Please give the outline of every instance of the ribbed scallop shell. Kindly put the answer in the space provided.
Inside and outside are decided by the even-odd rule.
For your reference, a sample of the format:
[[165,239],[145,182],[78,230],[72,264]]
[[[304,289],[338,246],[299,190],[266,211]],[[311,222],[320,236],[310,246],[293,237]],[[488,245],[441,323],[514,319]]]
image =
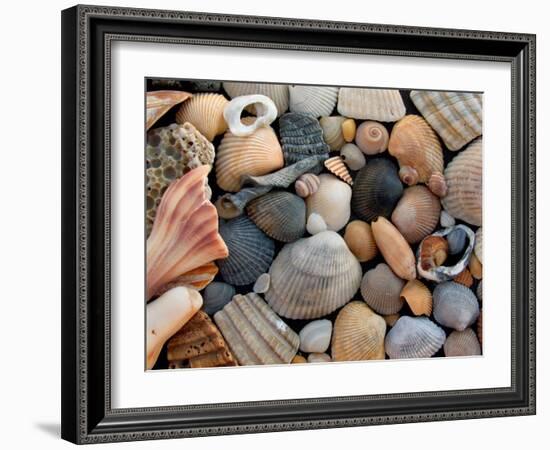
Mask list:
[[303,199],[295,195],[285,191],[274,191],[266,194],[251,201],[247,206],[247,213],[251,220],[263,231],[269,236],[279,241],[286,242],[291,242],[301,237],[305,234],[306,216],[306,207]]
[[335,321],[331,349],[332,359],[335,361],[344,361],[377,360],[385,358],[384,343],[386,328],[386,322],[382,317],[376,314],[367,306],[363,302],[353,301],[344,307],[339,313]]
[[469,142],[482,134],[482,95],[473,93],[422,91],[411,91],[410,95],[413,102],[417,108],[442,139],[449,150],[458,150]]
[[445,356],[449,357],[472,356],[476,356],[481,355],[481,347],[475,332],[470,327],[462,331],[452,331],[444,343],[444,350]]
[[388,333],[385,340],[385,349],[390,359],[400,359],[427,358],[433,356],[444,344],[446,337],[444,330],[438,326],[426,317],[418,317],[402,316],[395,324]]
[[232,301],[214,315],[214,320],[219,328],[240,365],[277,364],[286,364],[290,363],[298,351],[299,343],[299,337],[281,318],[277,316],[267,304],[255,293],[250,293],[245,295],[236,295]]
[[325,141],[329,146],[332,151],[336,151],[340,150],[345,143],[342,130],[342,125],[346,118],[339,116],[330,116],[326,117],[321,117],[319,122],[322,128],[323,132],[323,136]]
[[[270,98],[276,105],[279,116],[286,112],[289,106],[289,92],[288,85],[260,83],[227,82],[226,82],[224,82],[223,86],[228,95],[232,98],[244,95],[253,95],[255,94],[264,95]],[[253,113],[255,113],[253,106],[250,110]]]
[[146,92],[146,129],[148,130],[170,109],[174,106],[186,100],[192,96],[192,94],[181,91],[162,90],[158,91]]
[[407,282],[400,293],[400,297],[406,301],[414,315],[418,316],[423,315],[430,316],[432,312],[432,295],[428,287],[419,280],[415,279]]
[[200,93],[193,96],[182,105],[176,114],[176,122],[180,124],[188,122],[195,126],[209,141],[213,140],[215,136],[221,134],[227,130],[227,125],[223,116],[224,107],[229,103],[223,95],[212,93]]
[[290,165],[308,157],[316,155],[324,156],[328,157],[330,149],[323,137],[323,130],[318,120],[305,114],[293,113],[286,113],[279,120],[279,133],[285,161],[286,165]]
[[482,140],[481,138],[471,143],[464,151],[456,155],[453,159],[447,166],[444,173],[448,189],[447,195],[441,200],[443,206],[448,213],[456,218],[467,222],[473,225],[480,226],[482,223]]
[[214,281],[207,286],[203,292],[203,309],[207,314],[211,315],[224,307],[232,298],[236,292],[234,287],[226,283],[222,282]]
[[267,271],[273,259],[275,251],[275,246],[274,241],[267,236],[247,217],[242,216],[237,218],[230,220],[220,225],[220,233],[229,250],[229,256],[223,260],[219,260],[218,263],[223,280],[230,284],[238,286],[254,283],[261,274]]
[[340,156],[336,156],[325,160],[324,164],[327,169],[333,174],[350,185],[353,185],[353,181],[351,176],[343,160]]
[[300,197],[305,198],[311,195],[317,191],[320,185],[320,181],[317,175],[308,173],[302,175],[296,180],[295,185],[295,191]]
[[441,208],[439,199],[424,186],[413,186],[405,189],[403,195],[392,213],[391,220],[408,242],[412,244],[418,242],[435,230],[439,220],[440,212]]
[[379,216],[390,217],[396,204],[403,194],[403,186],[398,176],[396,166],[389,160],[379,158],[375,158],[368,161],[366,165],[358,173],[354,182],[351,204],[354,213],[361,219],[365,221],[371,221]]
[[342,237],[333,231],[325,231],[308,238],[303,238],[293,243],[284,246],[273,262],[269,272],[271,276],[271,286],[265,297],[270,306],[280,315],[295,319],[312,319],[321,317],[329,314],[349,301],[357,291],[361,283],[362,271],[359,263],[347,247]]
[[453,282],[445,282],[437,285],[433,293],[433,315],[435,320],[442,325],[460,331],[464,330],[475,322],[479,315],[479,305],[476,296],[471,290],[460,284]]
[[373,155],[384,152],[387,149],[389,141],[389,134],[385,126],[380,123],[373,121],[364,121],[357,129],[355,137],[355,142],[362,152],[368,155]]
[[359,220],[355,220],[348,223],[345,230],[344,239],[350,250],[360,262],[364,262],[372,260],[377,255],[378,251],[370,225],[366,222]]
[[384,122],[394,122],[402,118],[406,113],[406,109],[401,96],[398,90],[359,88],[341,88],[339,94],[337,110],[340,115],[357,119],[366,119]]
[[304,113],[317,118],[323,116],[329,116],[335,108],[337,102],[339,87],[316,86],[293,85],[289,87],[289,108],[291,112]]
[[476,235],[474,248],[474,252],[480,263],[483,263],[483,230],[481,226],[476,232]]
[[338,231],[344,227],[349,220],[351,212],[350,209],[350,202],[352,195],[352,191],[349,185],[330,174],[319,174],[320,184],[318,190],[306,199],[307,213],[307,218],[313,213],[319,214],[324,220],[329,230]]
[[276,135],[273,129],[267,126],[257,129],[252,135],[240,137],[233,135],[230,131],[226,132],[217,150],[215,165],[217,181],[219,186],[226,191],[237,192],[242,186],[242,176],[247,175],[257,176],[267,174],[283,167],[284,165],[283,153]]
[[376,312],[382,315],[394,314],[400,311],[403,306],[404,302],[400,295],[405,282],[394,274],[388,265],[381,263],[374,268],[366,272],[361,283],[361,294],[366,303]]
[[347,143],[341,148],[340,152],[340,156],[348,167],[353,171],[357,171],[361,169],[365,166],[366,162],[365,156],[359,148],[355,144]]

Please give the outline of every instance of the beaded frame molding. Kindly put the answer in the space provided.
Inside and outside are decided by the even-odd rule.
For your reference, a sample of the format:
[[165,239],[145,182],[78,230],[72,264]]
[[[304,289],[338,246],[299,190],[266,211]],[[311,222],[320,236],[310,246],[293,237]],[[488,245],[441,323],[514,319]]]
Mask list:
[[[524,34],[263,17],[227,15],[79,5],[62,12],[62,381],[62,438],[79,444],[92,443],[371,425],[535,414],[535,35]],[[512,80],[512,287],[511,387],[502,388],[237,403],[128,409],[112,409],[111,401],[110,310],[110,84],[111,44],[116,40],[331,52],[390,55],[508,62],[511,66]]]

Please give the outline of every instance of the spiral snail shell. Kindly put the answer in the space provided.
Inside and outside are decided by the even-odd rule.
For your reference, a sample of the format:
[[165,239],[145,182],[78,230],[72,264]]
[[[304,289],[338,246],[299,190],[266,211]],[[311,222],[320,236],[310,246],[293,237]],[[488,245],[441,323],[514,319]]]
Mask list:
[[387,149],[389,140],[389,135],[387,129],[381,123],[373,121],[364,121],[357,129],[355,140],[356,144],[361,150],[364,153],[368,155],[373,155],[384,152]]

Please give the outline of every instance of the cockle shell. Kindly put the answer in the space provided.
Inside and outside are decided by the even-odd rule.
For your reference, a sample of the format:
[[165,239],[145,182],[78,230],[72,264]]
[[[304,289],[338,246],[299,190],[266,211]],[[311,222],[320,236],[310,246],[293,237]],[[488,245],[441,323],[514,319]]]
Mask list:
[[424,91],[411,91],[410,96],[413,102],[422,115],[442,139],[448,149],[452,151],[460,149],[469,142],[482,134],[482,94],[458,92]]
[[475,332],[470,327],[462,331],[452,331],[444,343],[444,352],[446,357],[473,356],[481,355],[481,347]]
[[338,96],[339,87],[321,86],[290,85],[289,88],[289,108],[291,112],[304,113],[312,116],[316,118],[323,116],[329,116],[335,108]]
[[331,313],[349,301],[357,291],[361,283],[362,271],[359,263],[347,247],[342,237],[333,231],[325,231],[308,238],[303,238],[293,243],[285,245],[274,260],[269,271],[271,278],[271,285],[269,290],[265,295],[266,300],[275,311],[284,317],[295,319],[312,319],[321,317]]
[[455,277],[453,279],[454,282],[461,284],[469,288],[471,288],[473,284],[473,278],[468,268],[466,268]]
[[161,90],[159,91],[155,91],[147,92],[146,97],[146,129],[148,130],[169,110],[174,106],[186,100],[192,96],[190,93],[181,91],[165,90]]
[[406,301],[414,315],[417,316],[423,315],[430,316],[432,312],[432,295],[428,287],[419,280],[415,279],[407,282],[400,293],[400,297]]
[[402,118],[406,114],[406,109],[401,96],[398,90],[384,89],[354,88],[340,88],[337,109],[340,115],[356,119],[367,119],[384,122],[393,122]]
[[223,258],[228,255],[228,250],[218,231],[218,220],[215,207],[206,197],[205,181],[210,170],[210,166],[201,166],[192,170],[170,185],[162,198],[152,230],[147,242],[147,299],[151,298],[162,286],[179,276],[216,259]]
[[342,125],[346,118],[339,116],[326,116],[321,118],[319,122],[322,128],[325,142],[329,145],[330,149],[338,151],[345,143],[342,131]]
[[265,234],[246,216],[239,217],[220,224],[220,234],[225,242],[229,251],[229,256],[223,260],[219,260],[218,263],[223,280],[232,285],[240,286],[254,283],[257,278],[268,269],[273,259],[275,251],[275,246],[274,241]]
[[435,230],[438,223],[441,209],[439,199],[424,186],[413,186],[405,189],[403,195],[392,213],[391,220],[408,242],[412,244],[418,242]]
[[373,155],[384,152],[388,148],[389,136],[388,132],[385,126],[378,122],[372,121],[364,121],[357,129],[355,138],[355,142],[362,152],[368,155]]
[[254,284],[253,288],[253,292],[260,294],[261,293],[262,294],[268,291],[270,286],[270,276],[268,273],[264,273],[259,276]]
[[319,214],[324,220],[329,230],[338,231],[346,225],[349,220],[351,212],[350,209],[350,202],[352,195],[352,191],[349,185],[330,174],[319,174],[320,184],[318,190],[306,199],[307,213],[308,218],[313,213]]
[[310,322],[304,327],[302,329],[299,334],[300,340],[300,350],[306,353],[325,353],[330,344],[332,333],[332,321],[325,319],[321,320],[317,320]]
[[460,284],[453,282],[445,282],[436,286],[433,293],[433,315],[435,320],[442,325],[460,331],[464,330],[475,322],[479,315],[479,307],[477,299],[474,293],[466,287]]
[[443,237],[434,235],[430,236],[423,240],[421,245],[419,248],[419,266],[424,271],[428,271],[442,265],[447,259],[449,252],[449,248],[447,240]]
[[250,293],[245,295],[236,295],[232,301],[214,315],[214,320],[219,328],[240,365],[275,364],[289,364],[296,354],[299,346],[299,337],[256,293]]
[[363,277],[361,284],[361,294],[366,303],[376,312],[382,315],[394,314],[400,311],[403,306],[404,302],[400,295],[405,282],[394,274],[388,265],[380,263],[373,269],[367,271]]
[[344,239],[350,250],[360,262],[366,262],[372,260],[377,255],[378,251],[370,225],[366,222],[359,220],[353,220],[346,227],[344,235]]
[[383,217],[378,217],[371,225],[376,244],[386,262],[397,276],[405,280],[411,280],[416,277],[415,260],[414,255],[411,248],[399,231],[393,224]]
[[215,166],[218,185],[225,191],[236,192],[241,188],[243,175],[264,175],[284,167],[284,161],[282,151],[276,135],[271,127],[260,127],[252,134],[248,136],[236,136],[229,131],[224,136],[217,149]]
[[366,162],[365,157],[360,149],[354,144],[348,143],[343,145],[340,151],[340,156],[344,162],[351,170],[355,171],[359,170],[365,166]]
[[[245,95],[264,95],[270,98],[275,103],[279,116],[288,110],[289,104],[289,92],[288,85],[261,83],[226,82],[224,82],[223,86],[228,95],[232,98]],[[251,113],[255,113],[254,105],[249,108]]]
[[[223,112],[223,116],[232,134],[236,136],[249,136],[257,129],[264,126],[268,126],[277,118],[277,110],[275,105],[271,99],[262,95],[249,95],[236,97],[229,102],[225,107]],[[257,117],[252,123],[246,124],[241,121],[241,116],[244,109],[249,105],[254,105]]]
[[481,263],[483,263],[483,230],[481,226],[476,232],[475,237],[474,253],[480,262]]
[[214,93],[199,93],[184,102],[176,114],[176,122],[180,124],[188,122],[195,126],[210,142],[216,136],[225,132],[227,128],[227,124],[223,116],[224,109],[228,103],[227,99],[222,95]]
[[428,317],[418,317],[402,316],[389,331],[385,340],[385,349],[390,359],[398,359],[427,358],[433,356],[444,344],[446,337],[444,330],[431,321]]
[[177,286],[187,286],[199,290],[203,289],[210,284],[218,272],[218,268],[214,262],[210,262],[183,274],[175,278],[158,289],[155,295],[161,295],[165,292]]
[[295,191],[300,197],[305,198],[314,193],[318,190],[320,184],[320,180],[316,174],[307,173],[302,175],[296,180],[295,185]]
[[358,173],[354,182],[351,206],[355,214],[362,220],[367,221],[371,221],[380,215],[389,219],[395,206],[403,193],[403,186],[397,174],[396,166],[389,160],[379,158],[375,158],[368,161],[366,165]]
[[480,226],[482,223],[482,168],[482,139],[480,138],[473,142],[464,150],[456,155],[447,166],[444,173],[448,189],[447,195],[442,200],[442,204],[446,211],[454,217],[460,219],[473,225]]
[[342,134],[344,139],[347,143],[351,143],[354,139],[356,134],[356,124],[354,119],[347,118],[346,120],[342,122]]
[[382,317],[374,313],[364,302],[354,301],[344,307],[339,313],[335,321],[331,349],[332,359],[336,361],[378,360],[385,358],[384,344],[384,340],[386,329],[386,323]]
[[291,242],[303,236],[306,230],[306,208],[304,200],[296,195],[285,191],[273,191],[251,201],[247,206],[247,213],[251,220],[263,231],[269,236],[279,241],[286,242]]
[[286,113],[279,120],[279,132],[286,165],[290,165],[308,157],[318,155],[328,158],[330,149],[323,137],[323,130],[318,120],[306,114],[294,113]]
[[324,353],[311,353],[308,355],[307,362],[310,363],[323,363],[330,362],[333,360],[332,359],[328,354]]
[[319,214],[315,213],[311,213],[307,219],[306,228],[308,232],[312,235],[314,235],[327,230],[327,226],[323,218]]
[[234,287],[226,283],[222,282],[214,281],[206,287],[203,293],[203,309],[207,314],[212,315],[216,312],[224,307],[232,298],[236,292]]
[[324,165],[330,172],[350,185],[353,185],[353,181],[351,176],[343,160],[340,156],[336,156],[325,160]]

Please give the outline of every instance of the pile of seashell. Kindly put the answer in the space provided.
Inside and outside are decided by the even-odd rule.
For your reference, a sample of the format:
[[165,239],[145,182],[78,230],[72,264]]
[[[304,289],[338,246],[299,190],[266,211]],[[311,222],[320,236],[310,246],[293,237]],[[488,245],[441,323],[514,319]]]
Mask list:
[[447,356],[481,355],[482,245],[482,95],[469,93],[205,81],[148,80],[146,128],[147,232],[147,368],[209,367]]

